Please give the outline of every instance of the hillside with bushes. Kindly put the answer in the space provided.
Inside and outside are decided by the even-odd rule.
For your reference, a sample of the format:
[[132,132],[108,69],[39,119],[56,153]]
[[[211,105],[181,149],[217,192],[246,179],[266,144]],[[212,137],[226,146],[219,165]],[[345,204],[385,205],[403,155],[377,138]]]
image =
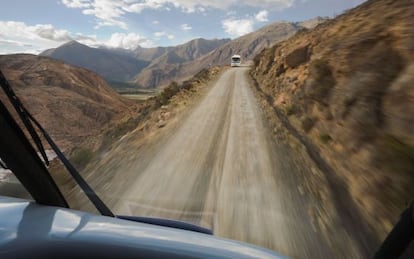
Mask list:
[[[260,93],[279,121],[279,125],[274,125],[276,133],[288,142],[293,138],[304,146],[323,170],[333,189],[337,190],[339,196],[349,195],[351,201],[362,214],[366,222],[382,239],[396,221],[400,213],[414,197],[414,50],[414,10],[412,1],[371,0],[331,20],[321,24],[313,30],[302,30],[293,37],[261,52],[255,59],[251,74]],[[339,203],[346,199],[338,199]]]

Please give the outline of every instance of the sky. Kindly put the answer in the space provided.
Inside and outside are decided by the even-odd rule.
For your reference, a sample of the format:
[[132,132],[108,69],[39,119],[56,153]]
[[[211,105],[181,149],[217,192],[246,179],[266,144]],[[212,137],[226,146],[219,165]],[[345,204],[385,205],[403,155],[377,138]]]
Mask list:
[[270,23],[278,21],[298,22],[319,16],[326,17],[334,17],[342,13],[346,10],[361,4],[365,0],[229,0],[35,0],[2,0],[0,11],[0,54],[19,53],[30,53],[37,54],[47,49],[57,47],[71,40],[75,40],[92,47],[102,46],[116,48],[134,49],[138,47],[173,46],[184,43],[195,38],[215,39],[228,38],[236,38],[260,28]]

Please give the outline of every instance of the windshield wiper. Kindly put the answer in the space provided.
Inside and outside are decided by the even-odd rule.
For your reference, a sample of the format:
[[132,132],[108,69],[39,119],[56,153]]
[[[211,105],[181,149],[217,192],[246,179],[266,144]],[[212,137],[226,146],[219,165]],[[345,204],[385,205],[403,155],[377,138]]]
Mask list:
[[0,72],[0,84],[19,116],[32,138],[43,158],[46,164],[49,165],[49,162],[44,148],[40,138],[35,129],[32,123],[34,123],[43,135],[44,137],[68,171],[96,208],[102,215],[107,216],[114,217],[114,215],[98,196],[90,186],[83,178],[70,162],[61,151],[46,131],[41,125],[30,113],[24,106],[15,93],[1,71]]

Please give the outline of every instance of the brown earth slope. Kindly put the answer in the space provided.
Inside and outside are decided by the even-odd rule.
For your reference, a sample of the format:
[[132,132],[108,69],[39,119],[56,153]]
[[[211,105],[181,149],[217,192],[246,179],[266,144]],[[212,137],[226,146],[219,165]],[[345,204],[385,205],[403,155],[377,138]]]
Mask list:
[[[123,98],[110,88],[102,78],[93,72],[66,64],[49,58],[32,55],[17,54],[19,55],[0,55],[0,68],[14,89],[18,97],[22,100],[26,107],[32,114],[44,127],[56,141],[59,146],[68,152],[78,145],[101,133],[106,127],[127,117],[134,113],[135,104],[129,100]],[[4,101],[5,97],[2,91],[0,98]]]
[[251,73],[256,82],[258,88],[286,127],[278,127],[279,134],[287,139],[292,135],[286,133],[286,128],[304,144],[309,152],[321,157],[332,168],[333,174],[326,177],[342,183],[360,212],[366,222],[375,230],[379,237],[383,238],[398,218],[401,211],[414,196],[414,18],[414,2],[410,0],[371,0],[309,31],[302,31],[290,39],[262,52],[257,57]]

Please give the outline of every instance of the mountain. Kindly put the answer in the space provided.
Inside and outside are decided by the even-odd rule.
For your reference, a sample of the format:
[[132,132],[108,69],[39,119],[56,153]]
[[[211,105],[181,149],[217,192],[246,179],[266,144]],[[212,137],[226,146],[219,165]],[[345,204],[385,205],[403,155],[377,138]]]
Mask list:
[[[414,196],[414,115],[414,32],[413,27],[414,5],[412,0],[368,0],[359,6],[311,30],[301,32],[289,39],[263,51],[255,58],[251,73],[272,113],[276,115],[278,124],[273,127],[276,132],[300,152],[304,150],[316,158],[315,165],[324,168],[317,181],[327,181],[334,186],[343,186],[335,189],[338,201],[348,201],[339,206],[346,206],[351,215],[355,215],[351,207],[356,207],[367,226],[372,226],[378,235],[378,240],[383,240],[393,223],[397,221],[400,213]],[[316,193],[320,197],[324,197],[324,190],[309,190]],[[315,175],[308,175],[307,180],[317,179]],[[323,209],[316,212],[324,214]]]
[[70,64],[88,69],[95,72],[109,81],[127,81],[134,77],[137,73],[150,63],[147,61],[136,58],[131,52],[125,50],[98,48],[92,48],[75,41],[71,41],[57,48],[44,51],[39,55],[45,56],[64,61]]
[[171,48],[154,60],[134,78],[134,82],[139,85],[146,87],[153,88],[158,86],[163,83],[171,81],[171,78],[180,73],[181,64],[195,60],[200,57],[229,42],[230,42],[230,39],[217,39],[209,40],[198,38],[181,45]]
[[134,50],[133,51],[133,55],[138,59],[151,62],[153,60],[161,56],[167,52],[175,48],[173,47],[161,47],[147,48],[143,48],[139,46]]
[[[120,49],[100,48],[92,48],[75,41],[71,41],[57,48],[44,51],[39,55],[45,56],[64,61],[70,64],[92,70],[109,81],[115,81],[126,82],[133,79],[138,86],[157,85],[164,72],[171,73],[170,69],[171,65],[177,66],[182,63],[195,59],[207,53],[221,45],[229,41],[229,39],[220,40],[214,39],[215,40],[196,39],[184,44],[173,47],[165,47],[145,48],[139,47],[132,51]],[[142,71],[142,75],[149,74],[148,79],[143,79],[135,80],[134,78]],[[143,69],[148,67],[148,70]]]
[[312,29],[316,27],[318,25],[328,20],[330,18],[326,17],[316,17],[314,18],[300,22],[296,23],[298,27],[299,26],[308,29]]
[[[127,116],[133,112],[134,103],[120,96],[98,75],[88,70],[72,66],[50,58],[23,54],[0,55],[0,69],[5,75],[18,96],[32,114],[44,127],[62,148],[68,151],[87,140],[92,141],[94,136],[99,135],[104,129]],[[4,103],[9,103],[2,91],[0,97]]]
[[279,22],[273,23],[253,32],[233,40],[228,41],[209,52],[197,58],[188,59],[183,62],[166,62],[165,59],[182,61],[173,56],[168,56],[168,52],[158,59],[153,61],[150,65],[139,73],[133,81],[145,87],[157,87],[164,85],[173,80],[180,81],[196,73],[202,69],[214,65],[227,65],[232,55],[237,54],[241,55],[244,61],[253,59],[253,57],[266,47],[272,46],[278,42],[285,40],[292,36],[299,30],[306,29],[305,25],[310,28],[327,20],[324,18],[317,18],[310,21],[301,23]]

